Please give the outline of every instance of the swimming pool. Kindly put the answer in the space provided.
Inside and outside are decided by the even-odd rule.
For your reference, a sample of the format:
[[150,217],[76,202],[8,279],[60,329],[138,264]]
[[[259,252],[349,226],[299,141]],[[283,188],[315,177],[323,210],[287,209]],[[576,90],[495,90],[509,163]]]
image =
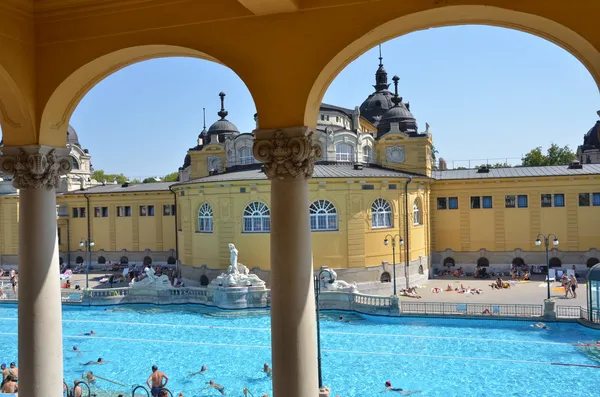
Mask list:
[[[329,312],[322,313],[321,330],[324,383],[332,388],[332,396],[351,397],[379,396],[387,379],[397,388],[423,390],[418,396],[554,396],[566,393],[571,397],[597,396],[597,381],[600,372],[598,368],[554,365],[550,363],[600,365],[572,343],[600,340],[600,332],[570,323],[550,323],[550,331],[530,327],[533,322],[426,318],[391,318]],[[261,372],[263,363],[270,362],[270,323],[268,311],[219,311],[196,306],[180,306],[160,307],[135,305],[106,308],[90,307],[63,307],[63,320],[65,377],[69,384],[89,369],[101,377],[127,385],[123,387],[103,380],[97,380],[97,386],[104,390],[130,391],[133,384],[144,384],[150,373],[150,368],[154,363],[170,377],[168,388],[174,393],[184,392],[186,397],[220,395],[217,391],[199,392],[211,378],[225,387],[228,395],[238,397],[245,385],[256,396],[266,393],[272,396],[271,381]],[[0,341],[3,347],[1,360],[8,362],[17,360],[16,341],[17,311],[15,306],[0,306]],[[83,366],[79,364],[102,357],[110,362],[103,365]],[[199,371],[203,363],[209,367],[205,375],[188,376],[190,372]],[[83,352],[79,355],[69,350],[76,344]],[[91,328],[98,334],[94,337],[84,336]],[[341,314],[345,322],[337,320]]]

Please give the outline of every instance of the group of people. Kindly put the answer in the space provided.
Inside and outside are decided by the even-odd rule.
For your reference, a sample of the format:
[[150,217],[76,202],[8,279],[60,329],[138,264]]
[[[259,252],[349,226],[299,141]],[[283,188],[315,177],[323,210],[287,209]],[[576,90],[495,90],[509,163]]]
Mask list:
[[[160,371],[156,365],[153,365],[151,374],[147,380],[146,383],[151,392],[152,397],[170,397],[166,388],[169,378],[164,372]],[[222,395],[226,395],[225,388],[224,386],[217,383],[213,380],[209,380],[208,384],[201,391],[213,389],[217,391]],[[207,372],[208,368],[206,365],[202,365],[201,369],[198,371],[190,373],[188,376],[203,375]],[[272,377],[272,370],[268,363],[264,363],[262,371],[266,374],[267,377]],[[245,397],[249,396],[254,397],[254,396],[248,388],[244,386],[243,393]],[[184,393],[179,393],[178,397],[184,397]],[[263,397],[268,397],[267,393],[260,396]]]
[[490,287],[493,289],[497,289],[501,290],[502,289],[506,289],[510,288],[510,283],[506,282],[505,283],[501,277],[497,277],[496,281],[494,283],[490,284]]
[[11,362],[8,368],[4,362],[0,367],[1,372],[2,370],[2,378],[1,389],[0,387],[2,393],[18,393],[18,369],[15,363]]
[[423,298],[417,293],[416,288],[417,287],[408,287],[410,288],[401,289],[400,294],[400,296],[404,296],[418,299]]
[[565,274],[564,273],[561,279],[561,284],[562,286],[565,290],[565,298],[569,298],[569,295],[574,298],[577,298],[577,294],[576,291],[578,287],[578,282],[576,276],[572,273],[570,277]]

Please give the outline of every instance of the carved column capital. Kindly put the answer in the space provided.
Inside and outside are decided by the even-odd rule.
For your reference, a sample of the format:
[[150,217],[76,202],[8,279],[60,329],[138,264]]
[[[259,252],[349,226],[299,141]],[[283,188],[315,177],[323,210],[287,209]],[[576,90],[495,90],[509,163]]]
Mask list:
[[255,158],[264,163],[264,171],[269,179],[291,179],[308,178],[312,177],[315,160],[321,157],[322,153],[321,147],[313,138],[313,132],[306,126],[269,130],[260,130],[256,131],[256,138],[254,142],[253,151]]
[[33,146],[11,147],[1,147],[2,155],[0,158],[0,170],[5,173],[13,175],[13,186],[18,189],[36,189],[45,188],[49,190],[57,188],[61,175],[71,172],[72,165],[68,148],[57,148],[45,146],[31,145]]

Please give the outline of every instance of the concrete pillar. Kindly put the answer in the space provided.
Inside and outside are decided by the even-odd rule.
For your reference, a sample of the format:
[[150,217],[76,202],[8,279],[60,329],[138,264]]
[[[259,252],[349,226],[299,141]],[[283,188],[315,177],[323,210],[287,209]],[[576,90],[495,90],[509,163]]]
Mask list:
[[308,180],[312,175],[315,158],[321,155],[321,148],[313,142],[312,132],[306,127],[295,127],[286,129],[257,131],[254,152],[255,157],[264,163],[264,171],[271,181],[271,305],[273,384],[274,397],[314,397],[319,395],[316,346],[316,325],[313,283],[312,253],[309,215]]
[[64,157],[66,149],[55,149],[37,146],[18,147],[2,147],[3,155],[0,159],[0,166],[3,171],[14,175],[13,185],[20,190],[19,207],[19,283],[18,310],[19,394],[32,397],[62,396],[63,371],[61,305],[57,232],[57,217],[55,188],[59,181],[59,174],[70,172],[71,164],[69,157]]

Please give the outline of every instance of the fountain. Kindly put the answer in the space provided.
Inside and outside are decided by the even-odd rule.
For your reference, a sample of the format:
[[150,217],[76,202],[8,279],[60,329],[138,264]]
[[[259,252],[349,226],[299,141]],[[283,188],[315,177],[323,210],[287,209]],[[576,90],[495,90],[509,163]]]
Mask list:
[[228,309],[267,307],[267,290],[265,282],[256,275],[250,273],[248,268],[242,264],[238,262],[238,251],[233,243],[228,244],[230,252],[230,265],[225,273],[223,273],[212,281],[208,287],[208,301],[218,307]]
[[351,284],[345,281],[337,279],[337,273],[332,269],[327,268],[327,271],[322,271],[320,276],[321,288],[323,288],[327,291],[336,292],[359,293],[356,281]]

